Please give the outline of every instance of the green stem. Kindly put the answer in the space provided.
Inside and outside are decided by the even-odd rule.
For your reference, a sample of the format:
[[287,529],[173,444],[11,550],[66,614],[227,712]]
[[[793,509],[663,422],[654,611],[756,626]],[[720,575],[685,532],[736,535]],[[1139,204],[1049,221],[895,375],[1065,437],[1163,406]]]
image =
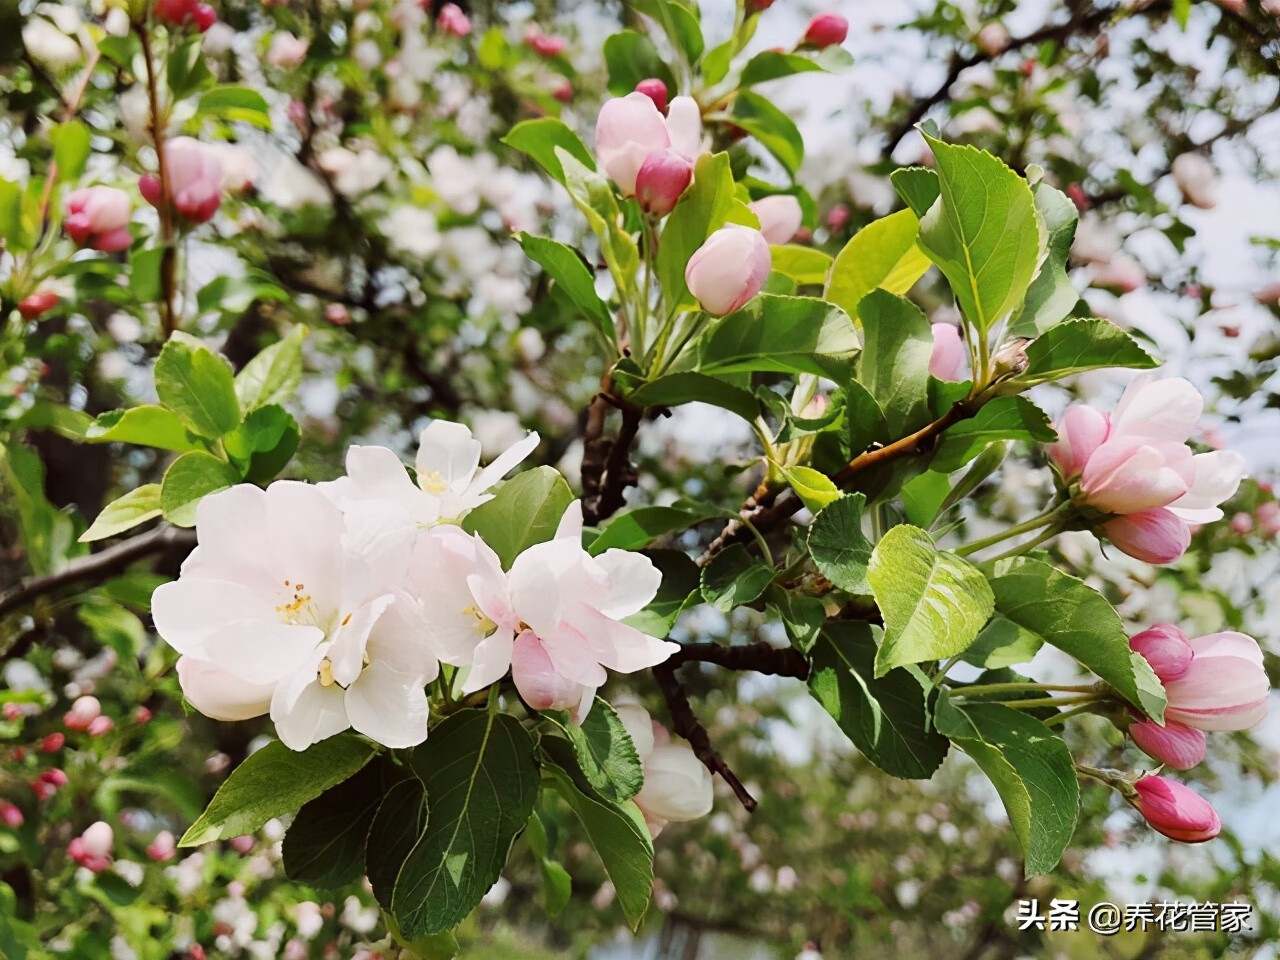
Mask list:
[[1047,727],[1065,723],[1066,720],[1085,713],[1093,713],[1093,703],[1085,703],[1078,706],[1074,707],[1044,721]]
[[1061,515],[1069,504],[1058,504],[1039,514],[994,535],[959,546],[951,551],[960,556],[966,556],[1015,536],[1035,530]]
[[994,702],[1013,709],[1035,709],[1047,707],[1057,707],[1075,704],[1083,704],[1097,702],[1105,698],[1095,695],[1060,698],[1050,697],[1008,701],[979,701],[983,702]]
[[963,651],[941,663],[938,668],[932,682],[932,687],[937,688],[945,681],[947,672],[958,662],[963,658],[964,653]]
[[1063,527],[1054,523],[1038,536],[1027,542],[1016,546],[1007,551],[989,559],[987,562],[993,562],[1021,555],[1054,538],[1063,531]]
[[1044,684],[1032,681],[1017,681],[1015,682],[1004,682],[958,687],[955,692],[967,696],[974,696],[1001,693],[1028,692],[1064,692],[1084,694],[1095,694],[1096,690],[1092,686],[1078,685],[1062,685]]

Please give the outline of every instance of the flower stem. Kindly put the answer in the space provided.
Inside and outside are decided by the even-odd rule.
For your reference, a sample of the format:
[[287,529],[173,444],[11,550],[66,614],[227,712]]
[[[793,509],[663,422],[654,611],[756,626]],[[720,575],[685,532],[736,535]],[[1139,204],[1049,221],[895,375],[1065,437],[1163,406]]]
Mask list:
[[962,545],[952,551],[960,556],[966,556],[1015,536],[1035,530],[1052,521],[1062,515],[1067,504],[1057,504],[1042,513],[991,536]]
[[1056,707],[1077,704],[1084,704],[1096,702],[1104,698],[1094,694],[1093,695],[1061,698],[1049,697],[1007,701],[989,701],[1014,709],[1036,709],[1046,707]]
[[970,685],[957,688],[955,692],[968,697],[1002,693],[1025,692],[1065,692],[1083,694],[1097,694],[1095,687],[1084,685],[1062,685],[1044,684],[1032,681],[1011,681],[977,685]]
[[1053,726],[1059,724],[1065,724],[1066,720],[1082,714],[1093,712],[1093,703],[1082,703],[1082,704],[1062,712],[1043,721],[1046,726]]

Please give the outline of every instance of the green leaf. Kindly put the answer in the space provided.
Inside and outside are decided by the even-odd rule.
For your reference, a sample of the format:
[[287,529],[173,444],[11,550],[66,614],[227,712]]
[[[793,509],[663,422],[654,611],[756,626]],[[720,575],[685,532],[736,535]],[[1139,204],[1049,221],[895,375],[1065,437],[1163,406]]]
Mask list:
[[692,402],[704,402],[730,411],[750,422],[759,414],[759,405],[753,394],[724,380],[697,373],[678,373],[666,375],[640,386],[629,395],[629,399],[638,406],[675,406]]
[[556,154],[564,173],[567,188],[575,204],[584,215],[600,242],[603,255],[622,297],[630,297],[639,268],[639,251],[632,234],[623,227],[623,216],[608,179],[579,162],[569,151],[556,147]]
[[670,69],[649,38],[633,30],[626,29],[608,37],[604,42],[603,54],[608,74],[607,90],[615,96],[626,96],[642,81],[649,78],[657,78],[665,84],[668,90],[676,90],[677,86]]
[[1109,367],[1124,367],[1138,369],[1150,369],[1160,365],[1128,333],[1107,320],[1092,318],[1065,321],[1044,332],[1027,346],[1028,367],[1017,381],[1030,385],[1058,379],[1084,371]]
[[388,790],[370,824],[364,854],[366,873],[377,901],[386,911],[391,909],[395,885],[402,866],[410,851],[424,834],[428,820],[428,808],[425,788],[417,777],[399,781]]
[[260,92],[249,87],[226,85],[219,85],[204,92],[200,97],[197,112],[197,116],[211,116],[230,121],[243,122],[269,131],[272,126],[267,102]]
[[214,83],[214,78],[202,56],[201,33],[193,31],[184,37],[177,37],[171,45],[166,58],[166,76],[173,103],[183,99],[197,91]]
[[899,295],[905,295],[930,266],[930,258],[918,247],[919,220],[911,210],[901,210],[871,223],[859,230],[846,244],[834,261],[824,297],[842,308],[852,317],[858,318],[858,305],[866,295],[877,288]]
[[788,484],[797,495],[808,510],[815,513],[822,510],[841,497],[840,491],[831,479],[816,469],[807,466],[800,465],[782,469]]
[[926,167],[904,167],[894,171],[890,176],[891,182],[901,197],[918,219],[923,218],[940,196],[940,184],[938,174],[933,170]]
[[574,754],[564,742],[549,738],[542,743],[550,762],[548,767],[554,786],[581,823],[592,846],[600,857],[609,878],[614,885],[619,903],[629,924],[636,930],[645,914],[652,894],[653,876],[653,845],[643,817],[633,800],[615,804],[595,794],[577,769]]
[[706,52],[701,69],[703,79],[708,86],[717,84],[727,75],[733,59],[739,49],[733,37]]
[[1068,316],[1080,298],[1067,274],[1066,269],[1079,217],[1077,207],[1062,193],[1042,181],[1032,187],[1034,201],[1047,229],[1047,255],[1028,291],[1021,311],[1011,320],[1008,332],[1013,335],[1036,336]]
[[940,190],[939,199],[921,219],[920,243],[946,276],[963,314],[984,335],[999,321],[1018,308],[1041,261],[1045,238],[1029,185],[996,157],[970,146],[951,145],[925,134],[936,161]]
[[86,427],[84,437],[87,442],[125,442],[179,452],[202,449],[202,445],[192,438],[182,420],[174,413],[162,407],[153,405],[144,405],[127,409],[109,411],[100,415]]
[[651,636],[665,638],[683,610],[701,602],[699,568],[686,553],[676,550],[653,550],[644,552],[659,570],[663,578],[655,598],[641,611],[625,618],[623,622]]
[[964,654],[965,662],[993,670],[1029,662],[1043,646],[1044,640],[1037,634],[1023,629],[997,612],[982,631],[973,645]]
[[1144,658],[1130,650],[1124,623],[1108,601],[1084,582],[1058,570],[1046,562],[1028,557],[1015,557],[995,563],[990,578],[997,613],[1023,631],[1067,653],[1107,682],[1124,698],[1157,721],[1162,721],[1165,704],[1164,688]]
[[885,622],[885,636],[876,659],[876,677],[896,666],[951,657],[971,646],[995,607],[991,589],[979,569],[954,554],[938,551],[926,531],[906,524],[890,529],[873,550],[867,577]]
[[301,752],[291,750],[279,741],[273,741],[251,755],[235,769],[218,790],[207,809],[182,837],[178,846],[193,846],[219,839],[253,833],[270,819],[294,812],[326,790],[352,776],[374,757],[375,746],[351,734],[340,734],[322,741]]
[[197,505],[204,496],[232,486],[240,481],[240,475],[231,465],[207,452],[196,450],[181,455],[167,468],[161,483],[160,504],[165,519],[177,526],[190,527],[195,525]]
[[862,531],[862,518],[866,498],[860,493],[853,493],[840,498],[817,514],[809,527],[807,545],[820,572],[834,585],[850,593],[867,594],[872,592],[866,576],[874,547]]
[[508,569],[517,556],[528,547],[552,539],[562,516],[575,497],[562,476],[551,467],[542,466],[518,474],[500,487],[493,498],[467,514],[461,525],[468,533],[479,533],[498,556],[504,569]]
[[810,373],[844,380],[859,348],[857,332],[847,314],[833,305],[815,298],[760,294],[741,309],[713,322],[690,350],[682,354],[671,364],[675,373],[691,367],[702,373],[723,375],[744,372]]
[[368,763],[353,776],[303,805],[286,832],[282,846],[282,857],[286,875],[292,880],[322,889],[334,889],[360,880],[365,875],[365,843],[372,822],[387,791],[387,780],[399,779],[390,763]]
[[1051,442],[1057,437],[1047,415],[1031,401],[1021,396],[996,397],[984,404],[973,417],[959,422],[944,432],[930,465],[933,470],[947,472],[959,469],[979,454],[991,443],[1001,441],[1033,441],[1039,443]]
[[224,438],[224,446],[227,453],[240,468],[245,479],[252,483],[262,483],[274,479],[286,466],[297,449],[300,437],[299,427],[293,417],[282,407],[275,403],[254,409],[238,428]]
[[241,408],[247,413],[268,404],[282,404],[291,399],[302,377],[302,357],[301,346],[308,333],[307,327],[298,324],[285,337],[261,351],[249,361],[234,379],[234,390]]
[[563,165],[556,152],[558,148],[565,151],[590,171],[596,170],[594,158],[578,136],[559,119],[544,117],[519,122],[502,138],[501,142],[528,156],[541,166],[546,172],[563,185],[568,185]]
[[671,308],[694,305],[695,301],[689,293],[684,275],[689,259],[714,231],[726,224],[736,191],[728,153],[702,154],[696,161],[693,182],[680,198],[668,218],[659,238],[656,271],[666,302]]
[[820,285],[825,283],[833,262],[832,258],[824,252],[815,248],[792,244],[771,246],[772,270],[793,279],[797,285]]
[[815,57],[799,53],[790,53],[777,50],[766,50],[753,56],[743,68],[738,85],[743,89],[771,80],[806,72],[840,72],[853,64],[853,56],[839,46],[831,46]]
[[1020,711],[995,703],[968,703],[960,708],[945,700],[939,704],[936,718],[939,730],[969,754],[997,788],[1024,853],[1027,875],[1048,873],[1058,863],[1073,835],[1079,809],[1079,787],[1071,754],[1062,739],[1042,723]]
[[724,516],[725,512],[722,508],[692,501],[679,501],[669,506],[642,507],[617,515],[609,521],[589,548],[591,555],[598,555],[608,549],[636,550],[647,546],[657,539],[671,532],[686,529],[711,518]]
[[414,749],[410,766],[426,788],[430,812],[426,827],[401,866],[392,898],[392,911],[403,934],[410,939],[451,931],[471,912],[499,877],[513,842],[530,817],[539,787],[539,774],[531,738],[516,718],[483,710],[463,710],[444,719],[424,744]]
[[128,252],[128,273],[129,289],[139,304],[149,304],[158,301],[162,296],[161,279],[161,265],[166,250],[163,246],[135,247]]
[[715,556],[709,564],[702,569],[700,589],[704,600],[722,612],[729,613],[735,608],[752,602],[760,596],[773,579],[774,571],[771,566],[752,556],[743,544],[734,544]]
[[928,779],[940,766],[949,748],[949,741],[931,728],[929,702],[932,690],[927,678],[915,667],[897,668],[880,677],[874,669],[878,628],[863,622],[852,621],[827,624],[811,651],[810,692],[863,754],[882,770],[897,778]]
[[161,486],[151,482],[138,487],[105,506],[91,525],[79,538],[79,542],[85,543],[104,539],[133,528],[161,514]]
[[241,422],[241,413],[231,369],[227,362],[195,338],[178,331],[164,345],[154,365],[155,386],[161,405],[174,413],[192,432],[209,439],[218,439],[233,429]]
[[671,42],[681,49],[689,62],[695,64],[704,51],[705,43],[701,29],[697,7],[686,0],[632,0],[631,6],[637,11],[646,15],[662,26]]
[[566,713],[554,712],[547,714],[563,732],[572,746],[580,769],[587,780],[598,794],[607,799],[619,802],[630,799],[639,791],[644,781],[643,768],[630,736],[614,709],[603,699],[596,697],[593,706],[580,724],[572,722]]
[[59,182],[70,182],[79,178],[84,172],[91,150],[91,134],[88,126],[78,119],[71,119],[52,128],[50,135],[54,159],[57,166],[57,178]]
[[730,121],[752,136],[770,153],[776,158],[794,179],[804,159],[804,144],[803,139],[794,121],[783,111],[766,98],[750,90],[742,90],[735,99]]
[[553,240],[526,233],[519,234],[519,241],[527,256],[541,266],[548,276],[583,314],[594,322],[611,344],[617,335],[610,312],[595,290],[593,274],[578,252],[566,245]]
[[80,603],[76,611],[77,617],[90,631],[95,640],[100,644],[115,650],[123,664],[135,664],[146,641],[146,629],[138,617],[116,602],[97,596],[91,596],[86,600]]
[[929,364],[933,348],[933,339],[929,322],[917,306],[909,301],[882,290],[875,290],[861,301],[861,313],[864,336],[863,350],[858,362],[858,380],[876,400],[891,436],[904,435],[923,425],[931,418],[929,406]]
[[823,601],[818,597],[789,592],[777,585],[771,585],[766,592],[766,600],[778,614],[789,637],[795,647],[805,653],[811,650],[826,620],[826,611]]
[[[289,302],[293,296],[279,286],[270,275],[250,268],[243,275],[237,276],[224,275],[216,277],[200,288],[196,296],[196,306],[201,313],[217,311],[237,317],[247,312],[256,301]],[[306,331],[302,326],[293,329]]]
[[949,478],[945,474],[932,470],[926,470],[903,485],[900,492],[904,513],[908,522],[923,528],[930,528],[952,489]]
[[32,243],[33,229],[24,209],[23,192],[17,184],[0,178],[0,236],[4,237],[7,250],[30,250]]

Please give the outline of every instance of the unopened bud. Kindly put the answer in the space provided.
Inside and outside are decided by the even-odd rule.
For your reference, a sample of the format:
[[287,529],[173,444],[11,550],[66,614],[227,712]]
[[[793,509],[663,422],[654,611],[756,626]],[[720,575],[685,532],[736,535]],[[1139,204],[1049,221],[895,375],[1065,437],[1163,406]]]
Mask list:
[[659,216],[669,214],[691,181],[693,172],[692,164],[688,159],[669,149],[650,153],[641,165],[636,177],[636,196],[641,206],[646,212]]
[[643,94],[651,99],[658,110],[665,115],[668,109],[668,90],[665,83],[661,79],[655,78],[648,78],[637,84],[635,91]]

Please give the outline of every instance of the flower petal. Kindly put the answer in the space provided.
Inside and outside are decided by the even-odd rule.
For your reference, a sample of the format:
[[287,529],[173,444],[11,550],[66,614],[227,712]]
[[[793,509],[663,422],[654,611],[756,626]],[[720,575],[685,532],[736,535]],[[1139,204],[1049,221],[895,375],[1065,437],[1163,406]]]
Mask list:
[[184,696],[200,713],[217,720],[236,721],[260,716],[268,712],[275,684],[253,684],[241,679],[212,663],[184,656],[177,661],[176,670]]
[[428,731],[428,702],[424,688],[426,681],[421,677],[399,671],[385,663],[375,661],[370,664],[347,690],[345,696],[345,710],[353,729],[390,748],[403,748],[417,745],[426,739]]

